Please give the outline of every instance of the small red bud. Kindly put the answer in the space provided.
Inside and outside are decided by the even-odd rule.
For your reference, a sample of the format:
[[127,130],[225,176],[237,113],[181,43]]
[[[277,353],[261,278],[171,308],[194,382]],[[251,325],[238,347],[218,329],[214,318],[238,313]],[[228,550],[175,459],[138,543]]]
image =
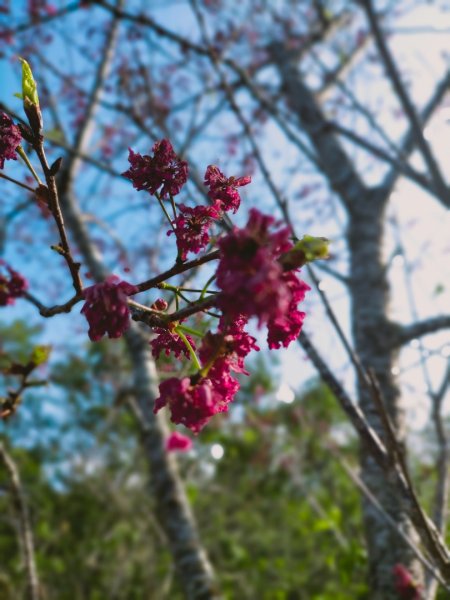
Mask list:
[[168,305],[167,301],[162,298],[158,298],[150,307],[154,310],[162,311],[166,311],[168,307]]

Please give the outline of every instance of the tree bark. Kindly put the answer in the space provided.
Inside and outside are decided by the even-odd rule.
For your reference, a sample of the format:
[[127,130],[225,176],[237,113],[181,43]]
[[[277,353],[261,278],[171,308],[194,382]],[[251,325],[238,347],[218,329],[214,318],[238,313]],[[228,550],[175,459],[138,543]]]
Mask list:
[[[332,189],[337,194],[347,211],[348,219],[348,247],[350,255],[350,269],[349,286],[352,302],[352,330],[356,352],[365,367],[372,369],[378,380],[384,401],[395,428],[398,440],[402,444],[405,434],[404,421],[400,404],[400,392],[392,371],[397,359],[397,350],[386,350],[391,329],[388,314],[389,286],[381,256],[383,244],[384,212],[389,189],[380,188],[371,189],[366,186],[338,140],[335,136],[313,94],[302,79],[294,56],[281,43],[271,45],[272,56],[281,78],[281,85],[288,105],[297,117],[300,126],[308,136],[315,150],[319,167]],[[368,553],[370,600],[399,600],[394,585],[393,568],[396,563],[403,563],[421,582],[423,578],[422,568],[410,548],[386,522],[381,513],[363,497],[363,514]],[[360,459],[363,481],[385,510],[402,528],[408,537],[414,541],[417,537],[398,492],[368,452],[361,447]],[[382,440],[386,437],[370,392],[363,383],[358,383],[359,402],[370,425]]]
[[[349,286],[352,302],[352,326],[355,349],[364,367],[372,369],[379,383],[386,409],[394,426],[397,439],[402,446],[405,438],[405,424],[400,402],[400,391],[392,371],[398,357],[398,350],[387,350],[386,338],[389,334],[388,308],[389,298],[389,286],[381,256],[381,250],[383,246],[384,200],[383,195],[372,194],[349,213],[348,237],[351,265]],[[397,600],[398,594],[394,591],[393,566],[398,563],[405,565],[421,581],[423,577],[422,569],[411,550],[392,528],[388,527],[380,513],[367,499],[363,498],[363,515],[369,555],[369,585],[372,600]],[[361,447],[360,463],[362,479],[366,485],[376,496],[383,507],[411,540],[416,541],[417,537],[396,489],[370,455]],[[363,383],[358,382],[359,402],[370,424],[383,440],[384,432],[370,391]]]

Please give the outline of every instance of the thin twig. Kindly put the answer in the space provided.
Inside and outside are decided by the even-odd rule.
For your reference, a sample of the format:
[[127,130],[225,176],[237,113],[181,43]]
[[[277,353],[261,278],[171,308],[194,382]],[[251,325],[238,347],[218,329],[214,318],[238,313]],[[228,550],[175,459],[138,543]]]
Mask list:
[[436,192],[443,204],[448,207],[450,206],[450,196],[449,191],[441,172],[429,145],[425,139],[420,121],[414,106],[407,91],[391,52],[388,47],[373,6],[372,0],[359,0],[364,10],[373,35],[387,76],[408,119],[415,137],[417,146],[421,153],[432,178]]
[[403,531],[396,521],[386,512],[379,501],[364,483],[361,478],[340,454],[334,446],[328,444],[327,446],[331,453],[338,461],[341,466],[355,485],[371,504],[378,511],[389,526],[402,538],[411,549],[415,555],[424,566],[428,572],[432,573],[446,589],[450,591],[450,587],[445,581],[438,571],[422,553],[417,547]]
[[31,192],[34,194],[35,190],[29,186],[20,182],[17,180],[3,173],[0,173],[0,178],[2,178],[11,182]]

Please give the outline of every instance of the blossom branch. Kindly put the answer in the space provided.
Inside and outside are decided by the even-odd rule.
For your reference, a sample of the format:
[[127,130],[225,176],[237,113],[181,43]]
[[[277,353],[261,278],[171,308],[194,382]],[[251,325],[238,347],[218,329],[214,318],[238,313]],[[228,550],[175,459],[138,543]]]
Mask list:
[[194,314],[201,312],[205,312],[216,304],[218,298],[214,295],[199,302],[193,303],[190,305],[171,314],[164,314],[160,312],[149,309],[132,301],[128,301],[133,311],[132,320],[143,322],[152,327],[158,327],[167,328],[168,323],[182,320]]
[[55,305],[51,307],[47,307],[31,294],[29,292],[25,292],[23,297],[36,307],[39,311],[40,315],[46,318],[52,317],[58,314],[65,313],[69,313],[74,305],[83,299],[83,294],[81,293],[75,295],[69,300],[65,303],[60,305]]
[[211,252],[193,260],[178,264],[176,264],[172,267],[164,272],[158,275],[135,286],[137,289],[136,293],[148,290],[155,287],[159,284],[176,275],[195,268],[206,263],[219,258],[219,250],[215,250]]
[[5,174],[0,172],[0,178],[2,178],[11,182],[35,194],[35,190],[29,186],[20,182],[17,180]]
[[4,35],[14,35],[29,30],[29,29],[43,25],[53,21],[72,12],[77,11],[80,7],[81,2],[78,0],[70,3],[66,6],[54,12],[39,16],[39,18],[35,20],[34,19],[20,24],[13,28],[4,30]]
[[43,143],[43,138],[41,138],[35,143],[34,147],[40,161],[44,174],[47,186],[48,196],[48,205],[56,224],[60,238],[60,245],[57,251],[62,255],[66,262],[71,275],[74,289],[77,294],[81,293],[83,286],[79,271],[81,265],[73,259],[68,239],[65,228],[64,219],[61,210],[55,176],[47,161]]

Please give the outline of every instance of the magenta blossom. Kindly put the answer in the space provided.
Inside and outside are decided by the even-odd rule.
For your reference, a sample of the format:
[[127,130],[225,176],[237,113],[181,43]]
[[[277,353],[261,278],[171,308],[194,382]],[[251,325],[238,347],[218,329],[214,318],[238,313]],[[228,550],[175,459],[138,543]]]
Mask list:
[[273,233],[269,232],[269,228],[274,222],[273,218],[261,214],[255,209],[251,209],[247,226],[240,230],[236,228],[219,241],[220,259],[216,275],[217,286],[222,290],[219,299],[219,306],[225,314],[232,315],[242,314],[247,317],[256,316],[260,325],[273,317],[284,313],[288,309],[290,298],[289,290],[283,279],[283,270],[277,259],[280,254],[290,248],[289,231],[285,228]]
[[[214,219],[218,218],[218,213],[213,207],[199,206],[191,208],[181,204],[179,208],[180,212],[174,223],[177,246],[179,254],[182,260],[186,260],[187,254],[189,252],[197,253],[207,245],[210,239],[208,231],[212,224]],[[166,235],[171,235],[175,231],[169,230]]]
[[169,194],[173,196],[177,195],[187,180],[188,168],[187,162],[180,159],[175,153],[169,140],[163,139],[156,142],[152,148],[154,155],[152,156],[135,153],[129,147],[129,157],[130,169],[121,174],[132,181],[134,188],[138,190],[145,190],[154,196],[160,189],[160,194],[163,199]]
[[395,579],[395,589],[399,596],[403,600],[421,600],[422,596],[421,590],[421,586],[415,582],[411,574],[405,566],[399,563],[393,567],[393,571]]
[[280,348],[281,346],[288,347],[291,342],[298,338],[301,331],[305,316],[304,312],[298,310],[297,305],[304,300],[305,294],[310,288],[305,282],[298,278],[294,271],[283,272],[282,279],[287,286],[290,293],[290,299],[287,311],[283,314],[279,314],[271,318],[267,323],[268,333],[268,345],[270,349]]
[[223,174],[217,166],[213,165],[209,165],[206,170],[204,178],[204,184],[209,187],[208,195],[214,202],[216,207],[221,211],[225,212],[231,210],[235,213],[239,208],[241,199],[237,188],[247,185],[251,182],[251,176],[246,176],[237,178],[233,176],[228,178]]
[[17,148],[20,144],[22,138],[19,127],[15,125],[8,115],[4,113],[0,113],[0,169],[3,169],[5,160],[17,160],[17,156],[16,152]]
[[[165,355],[169,356],[172,352],[178,359],[183,353],[187,359],[190,359],[189,351],[180,336],[175,333],[165,329],[159,328],[154,328],[154,331],[159,335],[149,342],[152,348],[152,354],[155,359],[159,358],[160,354],[164,351]],[[185,335],[194,350],[196,348],[195,343],[192,337],[188,335]]]
[[259,351],[259,348],[254,337],[250,335],[244,330],[247,320],[241,316],[239,316],[231,322],[227,322],[222,316],[219,326],[219,331],[214,334],[210,331],[203,337],[202,344],[199,351],[199,355],[203,366],[209,368],[208,373],[208,377],[219,380],[227,373],[231,371],[238,373],[249,374],[244,366],[244,359],[252,350]]
[[8,274],[8,277],[1,273],[0,274],[0,306],[5,306],[14,304],[16,298],[23,296],[28,287],[28,282],[24,277],[10,267],[2,260],[0,260],[0,265],[4,267]]
[[208,378],[197,375],[190,377],[184,377],[183,379],[171,378],[164,381],[159,385],[160,396],[155,401],[154,414],[165,406],[169,406],[171,413],[171,421],[176,424],[183,424],[196,434],[204,427],[211,417],[220,412],[225,412],[228,408],[230,383],[224,378],[223,387],[218,387]]
[[93,341],[99,341],[106,334],[111,338],[119,338],[128,328],[130,323],[127,296],[137,292],[137,288],[129,283],[120,280],[117,276],[111,275],[104,282],[93,285],[83,290],[83,295],[85,299],[85,303],[80,312],[84,314],[89,324],[88,336]]
[[192,448],[193,444],[192,440],[188,437],[174,430],[168,437],[166,441],[166,450],[169,452],[188,452]]
[[280,261],[280,256],[292,248],[292,244],[289,239],[289,230],[285,227],[271,232],[274,219],[252,208],[246,227],[242,229],[235,229],[219,241],[220,259],[216,274],[217,285],[222,291],[218,299],[218,306],[230,320],[238,315],[247,318],[254,316],[258,317],[259,326],[267,323],[269,348],[287,347],[300,333],[305,314],[297,310],[297,306],[303,299],[308,286],[300,280],[294,271],[285,271]]

